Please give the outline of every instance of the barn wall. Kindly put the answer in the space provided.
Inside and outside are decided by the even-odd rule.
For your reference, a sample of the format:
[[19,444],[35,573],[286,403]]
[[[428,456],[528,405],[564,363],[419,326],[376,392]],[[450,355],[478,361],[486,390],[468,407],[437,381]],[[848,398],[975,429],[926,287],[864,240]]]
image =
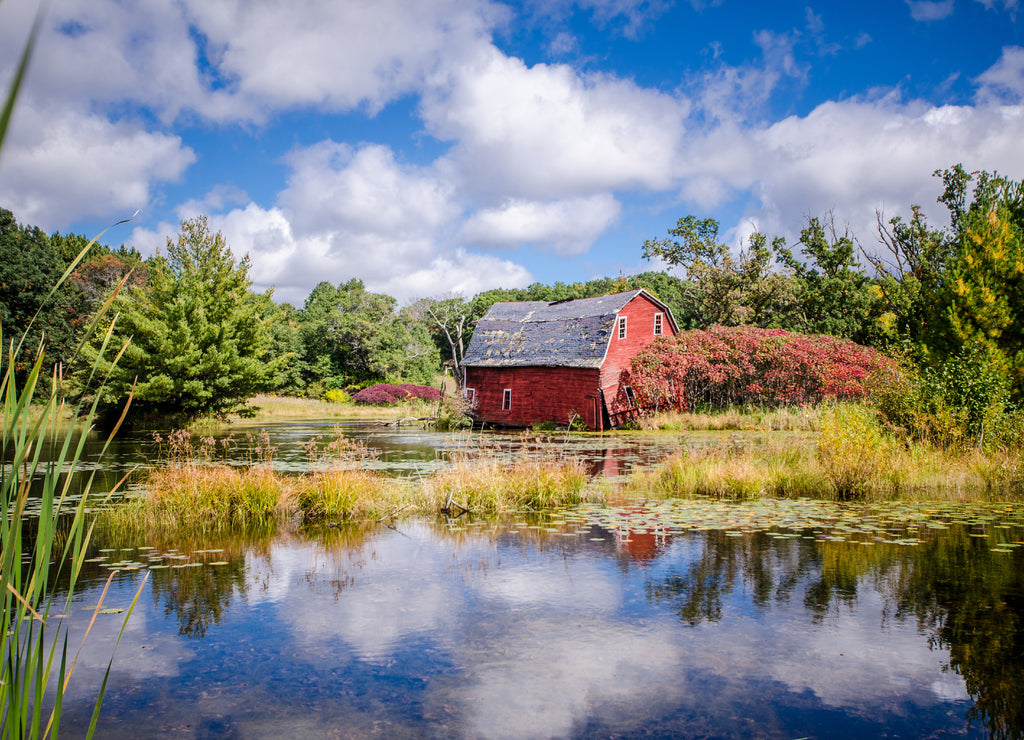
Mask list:
[[[599,373],[598,369],[535,367],[468,367],[466,369],[466,387],[474,389],[473,417],[479,421],[492,424],[512,426],[528,426],[534,423],[550,421],[559,424],[566,424],[573,413],[578,414],[591,429],[602,429],[600,398],[598,393]],[[511,410],[502,410],[504,389],[511,389]]]
[[654,331],[656,314],[662,313],[662,336],[670,336],[674,334],[666,312],[641,294],[627,304],[619,313],[619,317],[626,317],[626,337],[619,340],[617,322],[613,331],[605,361],[602,367],[600,381],[612,427],[637,418],[637,411],[626,391],[625,374],[629,371],[631,359],[656,338]]

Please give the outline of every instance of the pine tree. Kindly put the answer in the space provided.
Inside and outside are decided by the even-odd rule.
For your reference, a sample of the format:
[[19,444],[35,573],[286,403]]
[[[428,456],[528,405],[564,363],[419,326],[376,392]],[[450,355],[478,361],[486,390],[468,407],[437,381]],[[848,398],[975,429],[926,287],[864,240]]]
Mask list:
[[251,290],[248,257],[236,262],[221,233],[211,234],[205,216],[181,222],[181,231],[176,240],[167,239],[167,255],[153,260],[146,285],[133,287],[115,302],[116,319],[112,339],[116,347],[128,341],[127,349],[108,382],[103,405],[112,412],[120,408],[135,384],[131,418],[166,421],[181,424],[204,415],[223,417],[232,413],[247,413],[246,401],[253,395],[269,388],[283,359],[266,357],[272,340],[266,324],[274,309],[270,293],[258,295]]

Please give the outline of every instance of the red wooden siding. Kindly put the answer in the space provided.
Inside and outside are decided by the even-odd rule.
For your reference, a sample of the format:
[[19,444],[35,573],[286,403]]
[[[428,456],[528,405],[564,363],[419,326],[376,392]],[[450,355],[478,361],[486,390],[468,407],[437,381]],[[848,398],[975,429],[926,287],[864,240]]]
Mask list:
[[600,383],[612,427],[637,417],[638,413],[627,394],[623,382],[623,376],[629,369],[632,358],[655,339],[655,316],[663,313],[661,327],[663,336],[673,335],[672,325],[664,315],[665,310],[640,295],[633,299],[617,315],[626,318],[626,337],[620,340],[618,331],[613,333],[601,372]]
[[[483,367],[467,366],[466,370],[466,387],[474,390],[473,416],[479,421],[497,425],[526,426],[540,422],[567,423],[573,414],[579,415],[591,429],[602,429],[598,391],[599,373],[598,369],[543,367]],[[503,410],[504,390],[511,390],[511,409]]]
[[[599,430],[617,426],[638,416],[638,411],[628,390],[627,377],[632,358],[656,338],[656,316],[661,314],[660,335],[670,335],[676,332],[665,307],[655,304],[645,293],[638,293],[619,311],[611,325],[605,354],[600,368],[568,367],[540,365],[522,366],[504,366],[493,364],[465,365],[467,396],[472,389],[472,414],[477,421],[489,424],[522,427],[541,422],[567,423],[575,415],[581,418],[590,429]],[[586,361],[595,365],[600,355],[591,352]],[[567,361],[583,363],[579,358],[565,357]]]

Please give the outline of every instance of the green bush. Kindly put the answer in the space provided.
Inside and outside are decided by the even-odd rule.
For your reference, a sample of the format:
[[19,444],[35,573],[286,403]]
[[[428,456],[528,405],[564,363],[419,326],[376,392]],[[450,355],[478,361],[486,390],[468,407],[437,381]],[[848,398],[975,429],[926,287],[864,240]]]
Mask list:
[[910,439],[937,445],[947,449],[1019,449],[1024,443],[1024,412],[1010,401],[1010,382],[997,359],[982,351],[967,349],[935,365],[924,366],[905,360],[898,376],[875,384],[871,391],[871,400],[885,424]]

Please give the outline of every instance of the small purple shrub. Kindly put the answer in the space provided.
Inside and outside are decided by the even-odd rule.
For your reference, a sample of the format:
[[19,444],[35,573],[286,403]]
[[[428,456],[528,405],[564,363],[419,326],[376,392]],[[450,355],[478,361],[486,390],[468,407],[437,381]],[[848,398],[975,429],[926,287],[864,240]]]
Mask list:
[[388,405],[397,403],[399,399],[386,391],[383,385],[376,385],[364,389],[360,391],[353,396],[353,401],[358,404],[369,405]]
[[352,398],[355,403],[367,405],[387,405],[414,398],[425,400],[429,402],[437,402],[440,398],[440,390],[434,387],[409,384],[396,385],[383,383],[368,387],[354,394]]

